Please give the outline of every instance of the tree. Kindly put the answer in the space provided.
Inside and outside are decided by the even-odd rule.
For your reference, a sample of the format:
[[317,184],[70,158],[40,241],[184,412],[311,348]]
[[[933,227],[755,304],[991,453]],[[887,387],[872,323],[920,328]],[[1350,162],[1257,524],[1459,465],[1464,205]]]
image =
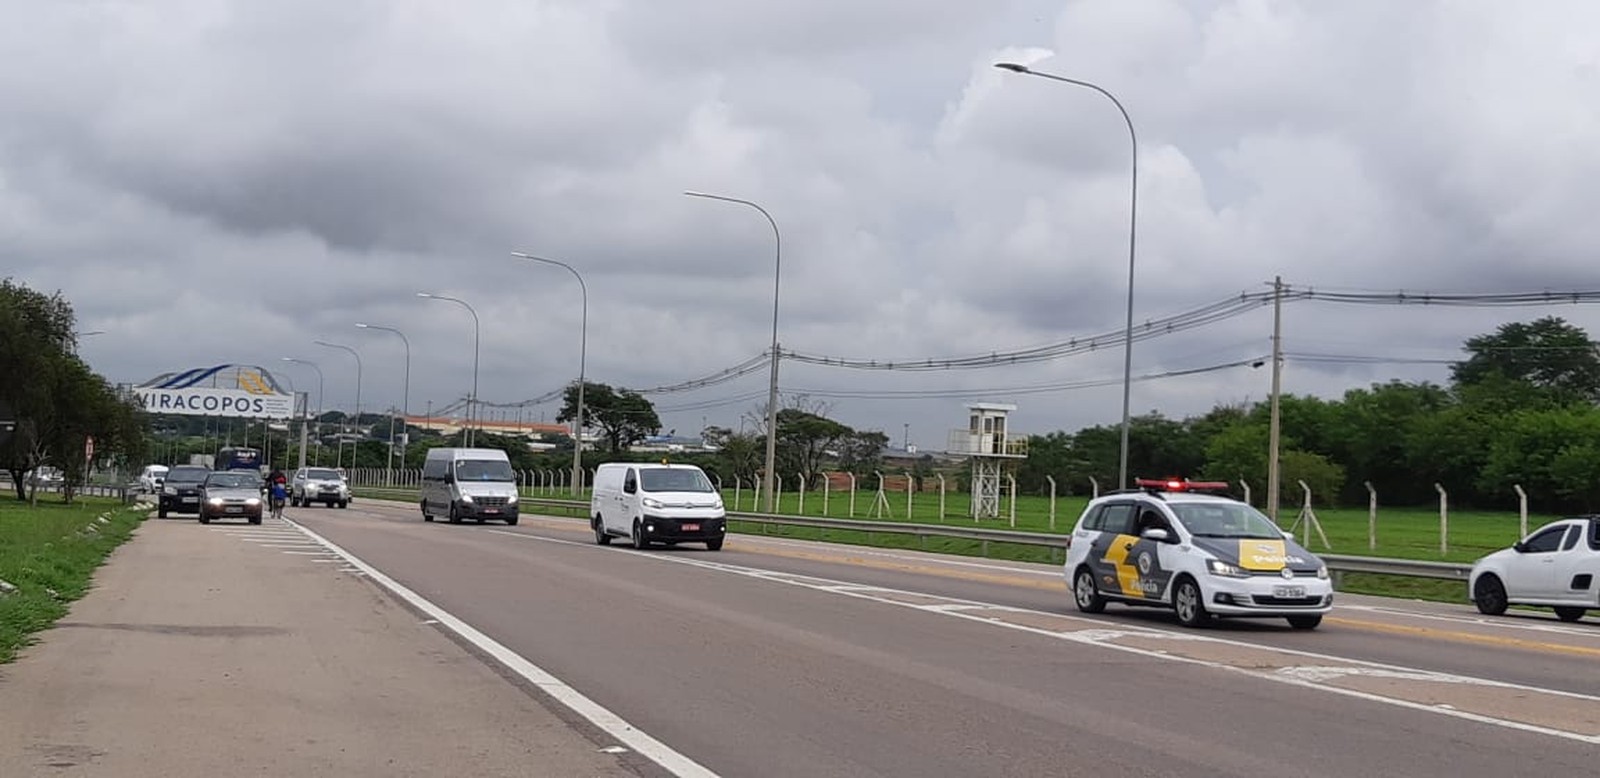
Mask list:
[[795,473],[803,474],[808,482],[821,471],[821,462],[830,452],[836,454],[842,442],[856,434],[855,430],[848,426],[815,413],[786,407],[778,412],[777,423],[778,468],[780,474]]
[[1468,339],[1465,348],[1472,356],[1452,366],[1452,377],[1457,387],[1476,386],[1497,377],[1532,388],[1538,393],[1560,403],[1591,402],[1600,401],[1600,353],[1585,331],[1557,317],[1545,317],[1529,323],[1514,322],[1503,325],[1494,333]]
[[719,449],[713,457],[714,469],[724,474],[730,483],[735,477],[747,484],[755,482],[764,463],[765,447],[765,438],[751,434],[740,434],[729,431],[726,435],[718,435],[715,444]]
[[[609,451],[614,455],[651,435],[658,433],[662,425],[652,403],[640,394],[626,389],[616,390],[605,384],[584,382],[584,417],[580,424],[581,429],[598,427],[608,444]],[[574,382],[565,389],[563,407],[555,419],[559,422],[569,422],[577,417],[578,384]]]
[[859,475],[868,474],[882,467],[882,455],[889,443],[889,436],[881,430],[868,430],[866,431],[855,431],[840,442],[838,453],[838,464],[841,469]]

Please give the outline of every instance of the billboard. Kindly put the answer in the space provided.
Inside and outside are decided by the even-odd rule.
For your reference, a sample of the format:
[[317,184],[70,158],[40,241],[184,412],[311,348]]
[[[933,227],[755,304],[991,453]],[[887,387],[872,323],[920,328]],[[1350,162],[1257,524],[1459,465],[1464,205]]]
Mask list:
[[296,395],[282,391],[274,376],[261,367],[225,364],[207,368],[198,368],[163,374],[142,384],[127,388],[148,413],[231,417],[259,419],[289,419],[297,416]]

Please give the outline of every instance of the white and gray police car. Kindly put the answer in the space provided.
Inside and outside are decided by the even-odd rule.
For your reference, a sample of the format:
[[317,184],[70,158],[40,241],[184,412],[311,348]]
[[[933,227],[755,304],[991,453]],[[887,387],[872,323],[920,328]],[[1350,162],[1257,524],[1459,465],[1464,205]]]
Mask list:
[[1172,608],[1184,626],[1201,626],[1214,617],[1284,617],[1295,629],[1315,629],[1332,606],[1333,590],[1326,565],[1249,504],[1228,497],[1206,493],[1227,490],[1226,482],[1136,479],[1137,489],[1115,492],[1090,501],[1073,531],[1063,573],[1080,611],[1099,614],[1111,600],[1131,605]]

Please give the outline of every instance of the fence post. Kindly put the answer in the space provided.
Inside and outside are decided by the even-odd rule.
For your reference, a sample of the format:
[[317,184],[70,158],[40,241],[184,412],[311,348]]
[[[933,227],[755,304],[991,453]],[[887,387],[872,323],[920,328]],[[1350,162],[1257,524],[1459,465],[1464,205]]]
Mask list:
[[797,513],[804,516],[804,502],[806,482],[804,474],[797,474],[798,484],[798,502]]
[[906,515],[908,521],[912,519],[913,495],[915,488],[915,482],[911,472],[906,472],[907,484],[907,498]]
[[1014,475],[1008,473],[1007,477],[1010,488],[1010,505],[1009,512],[1010,526],[1015,529],[1016,523],[1016,511],[1017,483]]
[[733,502],[734,510],[737,511],[740,504],[740,498],[742,494],[742,480],[736,473],[735,478],[735,498]]
[[1514,488],[1519,498],[1519,506],[1520,530],[1519,539],[1527,536],[1528,530],[1528,499],[1523,487],[1519,484],[1515,484]]
[[1376,550],[1376,543],[1377,499],[1377,494],[1373,486],[1370,481],[1364,481],[1364,484],[1369,494],[1369,520],[1368,524],[1369,536],[1369,550]]
[[1100,495],[1100,487],[1098,481],[1092,476],[1088,476],[1092,486],[1092,497],[1097,499]]
[[1049,526],[1053,532],[1056,528],[1056,509],[1057,487],[1056,481],[1052,476],[1046,475],[1050,487],[1049,498]]
[[850,480],[849,517],[854,519],[854,514],[857,486],[857,480],[854,472],[847,473]]
[[829,516],[829,501],[831,489],[831,478],[827,472],[824,472],[823,489],[823,517]]
[[1244,493],[1244,501],[1248,506],[1252,501],[1252,491],[1249,483],[1245,480],[1241,474],[1239,481]]
[[782,479],[781,474],[774,473],[773,481],[773,512],[777,514],[782,514],[781,500],[782,490]]
[[1440,537],[1440,556],[1448,554],[1448,502],[1447,493],[1443,486],[1436,482],[1434,486],[1439,495]]
[[939,514],[939,520],[942,521],[945,516],[946,500],[946,481],[943,474],[937,474],[940,491]]
[[759,478],[760,472],[758,471],[756,475],[752,479],[752,497],[751,512],[757,512],[759,509],[760,491],[761,485],[763,479]]

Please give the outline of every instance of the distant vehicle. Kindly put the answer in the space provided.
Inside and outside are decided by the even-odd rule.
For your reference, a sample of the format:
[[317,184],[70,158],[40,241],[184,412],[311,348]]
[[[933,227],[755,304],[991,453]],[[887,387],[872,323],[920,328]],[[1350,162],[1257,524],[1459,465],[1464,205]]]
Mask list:
[[636,549],[645,549],[655,542],[676,545],[681,542],[703,542],[710,551],[722,549],[726,532],[726,513],[720,495],[706,474],[698,466],[683,464],[619,463],[602,463],[596,471],[591,501],[591,524],[597,544],[607,545],[615,538],[628,538]]
[[352,498],[350,488],[340,471],[328,468],[301,468],[294,473],[289,486],[289,497],[291,504],[297,507],[307,507],[314,502],[320,502],[329,507],[347,508]]
[[1063,573],[1079,611],[1099,614],[1111,600],[1130,605],[1172,608],[1184,626],[1201,626],[1215,617],[1284,617],[1294,629],[1315,629],[1332,606],[1333,592],[1326,565],[1252,506],[1225,496],[1204,493],[1228,488],[1226,483],[1136,479],[1138,489],[1115,492],[1090,501],[1074,528]]
[[199,487],[198,518],[200,523],[207,524],[216,519],[229,518],[243,518],[252,524],[261,524],[263,513],[263,483],[258,473],[238,471],[214,471],[209,473]]
[[166,465],[152,464],[145,467],[138,478],[138,482],[140,491],[155,494],[160,492],[169,469]]
[[262,461],[261,452],[255,448],[235,447],[226,447],[219,450],[214,460],[213,469],[218,471],[249,470],[256,472],[259,476]]
[[517,480],[506,452],[496,449],[462,448],[435,448],[427,451],[422,475],[421,494],[421,511],[425,521],[433,521],[436,516],[445,515],[452,524],[475,518],[480,524],[488,519],[502,520],[509,525],[516,525],[519,520]]
[[1589,609],[1600,608],[1597,580],[1600,576],[1600,514],[1573,517],[1545,525],[1511,547],[1488,555],[1475,563],[1469,577],[1469,595],[1481,613],[1500,616],[1512,605],[1551,606],[1559,619],[1570,622],[1582,619]]
[[189,513],[199,513],[200,486],[212,471],[209,467],[190,465],[179,465],[169,469],[165,477],[158,502],[158,516],[165,519],[170,512]]

